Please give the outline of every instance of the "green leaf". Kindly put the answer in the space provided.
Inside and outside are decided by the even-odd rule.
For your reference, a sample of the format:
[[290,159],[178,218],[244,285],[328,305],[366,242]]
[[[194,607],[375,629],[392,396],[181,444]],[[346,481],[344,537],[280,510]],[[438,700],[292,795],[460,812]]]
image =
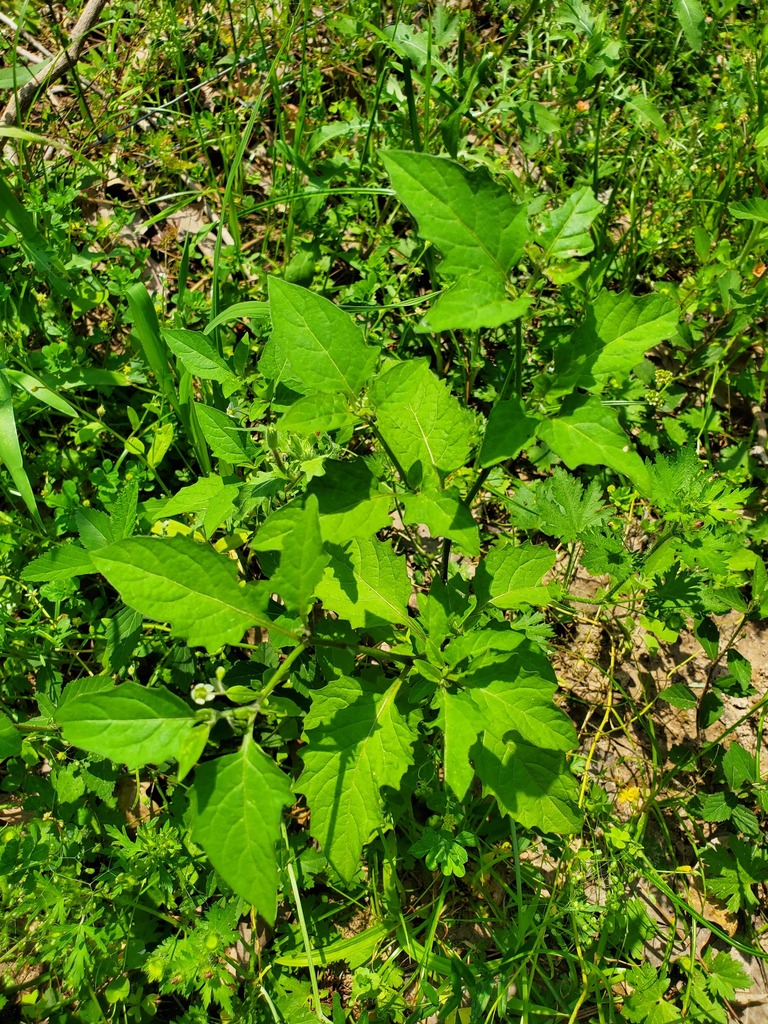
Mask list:
[[36,524],[43,530],[43,524],[37,508],[34,496],[24,464],[19,443],[12,401],[12,393],[10,383],[5,373],[3,365],[0,361],[0,464],[4,464],[8,471],[15,487]]
[[0,712],[0,761],[17,755],[21,751],[22,745],[22,737],[12,721],[2,712]]
[[400,684],[378,687],[366,681],[341,677],[328,682],[322,690],[314,692],[312,707],[306,718],[307,744],[301,751],[304,768],[296,787],[304,793],[311,811],[311,831],[322,847],[331,864],[343,879],[350,880],[357,870],[362,849],[373,833],[385,820],[380,789],[386,785],[397,790],[405,772],[412,761],[412,746],[415,736],[394,703]]
[[673,300],[661,295],[636,296],[626,292],[618,294],[602,291],[587,309],[585,318],[570,338],[558,347],[555,354],[555,370],[551,380],[547,379],[547,394],[554,397],[571,394],[577,387],[592,391],[600,391],[611,377],[622,382],[656,344],[675,335],[679,317],[679,308]]
[[182,742],[178,754],[178,765],[177,780],[181,782],[198,762],[204,751],[210,735],[211,727],[211,722],[199,722],[191,729]]
[[713,619],[708,615],[695,622],[694,634],[710,660],[716,660],[719,652],[720,634],[717,626]]
[[67,543],[57,547],[34,559],[21,571],[21,580],[33,582],[63,580],[90,573],[95,571],[94,564],[88,551],[72,543]]
[[315,590],[322,577],[330,556],[324,551],[318,512],[317,496],[309,495],[302,513],[297,519],[295,530],[283,546],[278,569],[271,578],[270,585],[283,600],[289,612],[298,613],[304,620],[313,601]]
[[739,743],[735,741],[730,744],[722,762],[722,767],[729,788],[735,792],[741,788],[744,782],[756,782],[756,769],[755,758]]
[[224,310],[209,323],[203,331],[207,335],[220,326],[245,318],[268,319],[270,315],[269,303],[265,302],[247,300],[233,305]]
[[410,487],[438,488],[447,474],[465,464],[470,451],[472,432],[472,416],[467,410],[463,409],[444,383],[433,374],[425,360],[418,359],[398,364],[378,378],[369,396],[375,411],[379,433],[405,473]]
[[207,761],[197,767],[190,791],[190,802],[193,819],[192,839],[202,846],[214,867],[235,892],[253,905],[269,924],[274,924],[277,904],[277,861],[275,844],[279,836],[283,808],[291,802],[290,780],[253,741],[247,741],[238,753]]
[[752,987],[753,980],[740,964],[733,960],[727,952],[721,951],[715,952],[711,947],[705,951],[705,963],[708,970],[707,985],[713,995],[721,999],[732,1000],[737,989],[748,989]]
[[265,615],[268,594],[253,584],[238,585],[235,562],[225,556],[219,555],[211,548],[184,537],[165,538],[129,538],[92,554],[95,566],[119,592],[125,603],[149,618],[170,623],[172,634],[184,638],[192,646],[203,646],[213,652],[228,643],[238,643],[249,626],[258,625],[268,629],[276,628]]
[[239,429],[230,417],[218,409],[196,402],[193,407],[200,424],[204,437],[214,456],[223,460],[234,466],[252,466],[259,458],[259,451],[250,441],[247,431]]
[[191,375],[203,380],[212,380],[224,384],[236,384],[238,379],[204,333],[183,329],[162,329],[161,334],[168,347]]
[[698,701],[696,696],[689,687],[682,683],[675,683],[662,690],[659,694],[659,698],[674,707],[684,710],[689,710],[697,707]]
[[236,484],[225,484],[220,476],[212,475],[200,479],[176,492],[154,515],[153,519],[163,519],[189,513],[197,513],[201,518],[207,537],[211,535],[220,525],[234,513],[240,487]]
[[344,395],[337,393],[320,393],[305,396],[294,403],[280,418],[276,424],[276,430],[307,435],[323,432],[327,432],[352,426],[357,422],[357,417],[350,413],[348,403]]
[[302,505],[297,501],[291,501],[272,512],[258,529],[250,543],[251,550],[258,552],[282,552],[291,541],[299,527],[304,514]]
[[403,496],[402,500],[404,508],[403,520],[407,525],[412,523],[426,525],[432,537],[450,538],[459,550],[471,557],[476,557],[480,552],[480,541],[478,528],[469,509],[462,500],[458,491],[452,488],[445,491],[410,493]]
[[680,24],[687,42],[694,51],[699,52],[703,46],[705,27],[705,18],[704,11],[698,0],[673,0],[673,10]]
[[540,418],[527,416],[522,402],[516,398],[506,401],[497,403],[491,411],[486,428],[480,452],[479,465],[485,469],[505,460],[515,458],[534,439]]
[[591,530],[599,529],[609,516],[604,506],[601,487],[594,481],[586,486],[558,466],[549,478],[539,484],[535,492],[535,511],[539,514],[538,527],[542,532],[567,543],[572,543]]
[[541,221],[542,225],[538,240],[544,250],[544,261],[555,261],[588,255],[594,247],[589,228],[603,208],[602,204],[595,198],[591,188],[585,186],[572,193],[561,206],[542,215]]
[[130,682],[89,695],[77,696],[59,705],[55,715],[67,742],[135,769],[150,763],[158,764],[178,757],[181,746],[195,722],[194,712],[179,697],[162,688],[149,688]]
[[452,160],[409,151],[388,151],[380,154],[398,197],[418,222],[420,234],[439,248],[444,257],[439,269],[444,276],[457,278],[477,274],[504,282],[509,271],[519,259],[529,238],[526,207],[514,203],[509,193],[494,181],[484,168],[471,172]]
[[768,199],[761,197],[754,197],[749,199],[733,203],[729,205],[729,211],[732,216],[737,219],[743,219],[755,221],[761,223],[768,223]]
[[378,360],[378,351],[366,344],[362,332],[349,315],[328,300],[302,287],[270,277],[268,283],[273,332],[270,342],[279,361],[287,367],[288,377],[294,390],[306,394],[312,391],[344,394],[353,400],[367,382]]
[[178,411],[179,405],[173,384],[166,346],[163,341],[155,307],[145,285],[139,282],[129,286],[125,293],[128,303],[130,317],[134,325],[134,337],[145,362],[154,375],[162,392],[173,408]]
[[732,814],[734,797],[730,795],[719,791],[718,793],[708,794],[702,802],[701,809],[701,816],[704,821],[709,822],[718,822],[730,820]]
[[673,1003],[665,1001],[671,990],[670,981],[666,974],[659,974],[649,962],[627,971],[626,980],[633,991],[623,1002],[622,1016],[633,1024],[677,1024],[681,1019],[678,1009]]
[[518,546],[506,542],[491,548],[477,569],[473,584],[479,607],[489,604],[506,609],[515,609],[530,605],[543,606],[549,603],[550,597],[548,588],[541,585],[541,578],[554,567],[556,556],[554,551],[543,545],[534,545],[528,542]]
[[367,538],[391,524],[389,513],[393,501],[391,493],[379,491],[379,483],[361,457],[352,460],[342,461],[326,460],[325,465],[325,475],[311,480],[306,493],[317,495],[318,500],[321,528],[324,540],[336,543],[343,543],[356,537]]
[[537,434],[565,464],[570,470],[585,465],[607,467],[628,477],[642,495],[649,495],[651,486],[650,476],[647,468],[636,452],[631,449],[629,439],[620,426],[617,410],[602,405],[599,399],[575,395],[566,400],[556,416],[541,423]]
[[440,297],[424,318],[423,326],[431,331],[495,327],[522,316],[530,303],[526,296],[509,302],[506,289],[509,272],[519,259],[529,238],[526,207],[514,203],[508,192],[493,181],[485,168],[470,172],[454,161],[417,152],[392,151],[380,154],[398,196],[418,222],[420,234],[439,248],[444,258],[438,268],[444,277],[457,283]]
[[369,628],[386,624],[405,624],[410,621],[407,606],[411,591],[405,559],[396,556],[388,543],[362,538],[355,538],[343,545],[328,544],[327,549],[330,556],[330,562],[320,583],[316,588],[316,595],[328,610],[334,611],[356,628]]

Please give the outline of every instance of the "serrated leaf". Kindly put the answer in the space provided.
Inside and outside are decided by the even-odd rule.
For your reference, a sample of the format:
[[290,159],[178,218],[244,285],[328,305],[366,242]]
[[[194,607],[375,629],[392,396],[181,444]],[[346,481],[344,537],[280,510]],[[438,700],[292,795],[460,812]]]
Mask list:
[[705,27],[705,18],[704,11],[698,0],[674,0],[673,5],[674,12],[680,24],[687,42],[694,51],[699,52],[703,46]]
[[289,779],[253,741],[248,741],[237,753],[207,761],[197,767],[189,793],[193,821],[192,838],[202,846],[214,867],[235,892],[253,905],[269,924],[274,923],[277,904],[277,861],[275,844],[279,837],[283,808],[292,801]]
[[224,384],[237,384],[237,377],[204,333],[183,329],[162,329],[161,334],[168,347],[182,364],[185,370],[195,377],[205,380],[211,380]]
[[105,513],[96,509],[82,507],[75,510],[75,521],[81,542],[86,549],[90,551],[109,545],[115,541],[112,530],[110,517]]
[[358,419],[350,413],[348,403],[343,394],[318,392],[304,397],[295,402],[280,418],[276,424],[276,430],[308,435],[320,432],[328,432],[352,426]]
[[452,488],[445,491],[425,492],[405,494],[402,499],[404,510],[403,520],[407,525],[412,523],[426,525],[432,537],[451,538],[459,550],[471,557],[476,557],[480,552],[480,541],[478,528],[469,509],[462,500],[458,491]]
[[608,517],[602,497],[602,488],[594,481],[586,486],[570,474],[557,467],[549,478],[541,482],[536,489],[534,510],[539,514],[538,527],[540,531],[567,543],[572,543],[591,530],[599,529]]
[[479,465],[485,469],[502,461],[515,458],[535,436],[537,427],[540,421],[539,417],[531,417],[526,414],[523,404],[519,399],[515,398],[510,400],[497,403],[491,411],[484,435],[479,458]]
[[108,510],[110,517],[112,532],[116,541],[132,535],[136,519],[138,499],[138,484],[137,480],[130,480],[123,485]]
[[120,763],[125,763],[131,770],[149,763],[158,763],[177,758],[182,744],[195,722],[194,712],[177,696],[165,689],[144,687],[130,682],[90,695],[76,696],[59,705],[55,717],[67,742]]
[[257,459],[259,452],[249,440],[248,432],[240,429],[232,419],[218,409],[195,402],[194,410],[206,441],[214,456],[224,460],[234,466],[252,466]]
[[713,952],[710,946],[705,961],[708,969],[707,984],[712,994],[722,999],[730,1000],[734,997],[736,990],[752,988],[753,980],[740,964],[724,951]]
[[366,344],[362,332],[350,316],[328,300],[302,287],[270,277],[268,282],[273,331],[270,341],[279,364],[284,365],[292,387],[304,395],[311,392],[342,393],[353,399],[367,382],[378,360],[378,351]]
[[735,792],[741,788],[744,782],[756,782],[756,765],[754,756],[747,751],[740,743],[734,741],[730,745],[723,758],[722,767],[729,788]]
[[21,735],[12,721],[2,712],[0,712],[0,761],[17,755],[21,751],[22,745],[22,739]]
[[592,391],[600,391],[611,377],[622,382],[640,362],[648,351],[675,333],[679,317],[678,305],[667,297],[656,294],[636,296],[626,292],[618,294],[602,290],[594,302],[588,306],[584,320],[568,340],[558,347],[555,354],[555,372],[547,383],[547,393],[551,396],[570,395],[577,387]]
[[169,623],[173,634],[184,638],[192,646],[203,646],[214,652],[226,643],[237,643],[252,624],[275,629],[265,613],[268,596],[263,589],[251,584],[240,586],[237,581],[235,562],[186,537],[166,538],[129,538],[92,554],[95,566],[119,592],[125,603],[149,618]]
[[696,695],[691,691],[689,687],[682,683],[675,683],[663,689],[659,694],[659,698],[669,704],[677,708],[684,710],[688,710],[697,707],[698,701]]
[[316,595],[328,610],[334,611],[356,628],[374,627],[386,624],[406,624],[409,620],[407,606],[411,591],[405,559],[397,557],[388,543],[356,537],[344,545],[327,544],[327,550],[331,559],[322,579],[316,588]]
[[472,431],[472,416],[450,392],[445,384],[432,373],[425,360],[417,359],[398,364],[378,378],[370,393],[371,404],[375,408],[378,431],[405,473],[410,487],[438,488],[445,476],[465,463],[469,455]]
[[584,256],[592,252],[594,246],[589,228],[604,207],[595,197],[591,188],[585,186],[572,193],[561,206],[542,215],[541,222],[541,229],[538,240],[544,250],[544,261],[554,261]]
[[284,543],[278,569],[271,578],[270,585],[282,599],[288,611],[305,617],[313,601],[315,590],[322,577],[330,556],[324,551],[318,512],[318,503],[315,495],[308,495],[304,508],[297,520],[295,530]]
[[750,220],[762,223],[768,223],[768,199],[761,197],[753,197],[742,201],[735,202],[729,205],[729,211],[732,216],[737,219]]
[[701,809],[701,816],[704,821],[709,822],[720,822],[729,820],[732,814],[733,808],[731,801],[733,798],[722,792],[707,794],[702,802]]
[[433,331],[495,327],[521,316],[529,304],[525,297],[509,301],[506,294],[506,284],[510,270],[519,259],[529,238],[526,207],[515,203],[504,188],[496,184],[484,168],[471,172],[452,160],[417,152],[391,151],[381,155],[397,195],[417,221],[421,236],[436,245],[444,256],[438,270],[446,278],[457,283],[440,297],[424,318],[423,326]]
[[541,585],[541,579],[554,565],[556,556],[554,551],[543,545],[536,545],[526,542],[519,546],[507,543],[492,547],[477,569],[473,584],[479,607],[489,604],[506,609],[522,608],[529,605],[546,606],[550,599],[548,588]]
[[181,514],[196,513],[201,516],[206,533],[209,537],[235,510],[240,487],[236,484],[225,484],[220,476],[212,475],[200,479],[176,492],[154,516],[155,519],[170,518]]
[[651,486],[650,476],[647,468],[636,452],[631,448],[630,440],[619,425],[617,411],[600,403],[599,399],[576,395],[566,400],[556,416],[541,423],[537,434],[562,460],[569,469],[574,469],[582,465],[605,466],[626,476],[643,495],[649,495]]
[[678,1010],[674,1003],[665,1001],[671,987],[669,979],[665,974],[661,974],[648,962],[627,972],[626,981],[634,991],[624,1000],[622,1016],[634,1024],[678,1024],[681,1018]]
[[355,537],[369,537],[392,523],[388,512],[393,504],[392,493],[380,491],[378,482],[360,457],[346,461],[326,460],[324,476],[312,479],[308,487],[308,493],[316,495],[318,499],[321,529],[325,541],[343,543]]
[[395,704],[399,684],[380,689],[362,680],[342,677],[328,682],[323,689],[313,694],[313,705],[306,719],[307,745],[300,751],[304,766],[296,788],[305,794],[311,813],[311,830],[336,871],[348,882],[356,873],[363,847],[377,827],[384,823],[381,789],[385,786],[398,790],[404,773],[412,762],[412,746],[415,736]]
[[74,544],[67,543],[53,549],[33,560],[21,571],[21,580],[33,582],[63,580],[86,574],[96,572],[95,567],[89,552]]

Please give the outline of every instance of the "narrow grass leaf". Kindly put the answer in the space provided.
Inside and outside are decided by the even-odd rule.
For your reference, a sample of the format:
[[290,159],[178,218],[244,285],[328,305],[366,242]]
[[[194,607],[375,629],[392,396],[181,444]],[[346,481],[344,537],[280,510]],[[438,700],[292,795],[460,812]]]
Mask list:
[[0,463],[5,465],[18,492],[36,524],[42,529],[43,525],[36,503],[29,479],[24,466],[18,436],[12,401],[12,393],[10,383],[0,363]]
[[203,848],[214,867],[235,892],[249,902],[270,925],[274,923],[277,905],[277,859],[275,845],[279,837],[283,808],[291,802],[290,782],[287,777],[253,741],[247,741],[239,752],[207,761],[197,767],[189,795],[193,822],[192,837]]

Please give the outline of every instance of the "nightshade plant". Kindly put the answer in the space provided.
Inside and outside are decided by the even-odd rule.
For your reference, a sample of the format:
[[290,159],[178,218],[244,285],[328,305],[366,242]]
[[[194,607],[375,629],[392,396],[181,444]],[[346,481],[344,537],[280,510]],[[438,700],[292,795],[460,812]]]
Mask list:
[[[31,584],[101,575],[118,595],[101,658],[103,674],[71,680],[42,722],[75,747],[134,769],[157,764],[186,787],[191,835],[226,882],[270,923],[276,916],[281,825],[284,811],[303,796],[311,813],[310,831],[338,876],[347,883],[356,875],[365,846],[400,814],[416,766],[439,759],[444,792],[460,803],[477,786],[522,827],[568,836],[581,828],[580,783],[568,760],[577,743],[574,726],[557,704],[542,608],[567,612],[569,573],[581,548],[586,569],[607,578],[611,596],[649,594],[644,624],[650,636],[665,636],[719,609],[719,590],[751,581],[753,608],[766,604],[766,573],[731,525],[747,495],[707,479],[693,451],[652,463],[640,457],[610,391],[626,383],[649,350],[677,332],[678,308],[669,297],[599,291],[556,344],[551,365],[523,391],[523,318],[535,307],[541,287],[574,283],[589,269],[593,225],[603,209],[588,187],[576,190],[551,211],[535,217],[484,170],[469,171],[451,159],[392,150],[381,155],[395,193],[416,221],[420,236],[440,253],[434,285],[440,289],[418,328],[428,333],[501,331],[508,345],[505,374],[485,415],[457,396],[424,358],[396,358],[373,343],[353,316],[314,292],[271,276],[267,303],[243,303],[222,312],[203,332],[161,327],[145,287],[133,284],[129,294],[136,346],[197,460],[198,476],[172,496],[140,503],[137,483],[126,481],[106,510],[80,509],[77,539],[52,548],[28,566],[22,577]],[[522,541],[512,529],[481,537],[472,504],[495,467],[535,445],[570,469],[612,470],[655,512],[658,536],[646,556],[631,551],[610,527],[599,476],[585,488],[563,469],[521,491],[511,519],[535,538]],[[161,628],[221,666],[203,690],[147,686],[125,677],[143,628]],[[257,363],[221,354],[218,327],[242,317],[269,318],[272,330]],[[3,756],[18,754],[22,738],[5,715],[0,721]],[[560,573],[548,536],[566,544],[569,565]],[[440,543],[429,549],[413,533],[419,525]],[[523,259],[530,270],[517,286],[514,268]]]

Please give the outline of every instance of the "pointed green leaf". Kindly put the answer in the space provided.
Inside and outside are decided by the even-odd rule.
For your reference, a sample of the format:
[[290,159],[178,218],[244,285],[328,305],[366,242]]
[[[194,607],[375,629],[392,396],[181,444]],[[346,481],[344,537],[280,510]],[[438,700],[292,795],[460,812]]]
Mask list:
[[220,410],[200,403],[195,403],[193,408],[201,427],[204,437],[214,456],[236,466],[251,466],[258,460],[259,452],[249,439],[248,431],[240,429],[233,420]]
[[471,557],[476,557],[480,552],[480,541],[478,528],[469,509],[461,499],[458,491],[452,488],[445,491],[410,493],[403,496],[404,515],[402,520],[407,524],[422,524],[427,526],[432,537],[451,538],[459,550]]
[[279,837],[283,808],[292,801],[289,779],[254,742],[250,741],[237,753],[208,761],[198,766],[190,792],[190,803],[194,823],[192,833],[194,841],[202,846],[214,867],[235,892],[253,905],[269,924],[274,923],[277,903],[277,861],[275,844]]
[[148,763],[158,764],[178,757],[181,746],[196,721],[194,713],[178,696],[163,688],[151,688],[130,682],[89,695],[76,696],[60,704],[56,712],[56,719],[61,726],[64,737],[69,743],[126,765],[132,770]]
[[162,329],[161,334],[168,347],[188,372],[199,379],[216,381],[223,384],[237,383],[237,378],[204,333],[183,329]]
[[189,513],[196,513],[203,518],[204,529],[209,537],[235,510],[240,487],[236,484],[225,484],[220,476],[213,475],[208,477],[203,477],[191,484],[182,488],[167,501],[165,505],[154,514],[154,519],[163,519]]
[[732,216],[737,219],[741,219],[752,220],[761,223],[768,223],[768,199],[761,197],[754,197],[743,201],[735,202],[729,205],[729,211]]
[[372,627],[387,624],[406,624],[409,620],[407,606],[411,591],[405,559],[396,556],[389,544],[374,539],[356,538],[343,545],[327,544],[330,562],[320,583],[316,588],[316,595],[328,610],[334,611],[356,628]]
[[319,432],[328,432],[352,426],[357,422],[357,417],[350,413],[348,403],[343,394],[321,392],[305,396],[297,401],[281,416],[276,425],[277,430],[307,435]]
[[680,24],[687,42],[694,51],[699,52],[703,46],[705,27],[705,18],[704,11],[698,0],[674,0],[673,5],[674,12]]
[[307,492],[318,497],[321,528],[324,540],[341,544],[356,537],[367,538],[392,523],[389,514],[392,503],[392,493],[379,491],[379,483],[361,457],[345,461],[326,460],[324,476],[312,479]]
[[385,443],[405,472],[408,484],[413,487],[437,488],[448,473],[464,465],[469,455],[472,433],[472,418],[468,410],[462,408],[447,386],[432,373],[425,360],[418,359],[398,364],[378,378],[369,396],[376,413],[378,430]]
[[342,393],[353,399],[368,380],[378,360],[378,351],[366,344],[362,332],[351,317],[328,300],[304,288],[269,277],[269,298],[273,327],[271,343],[278,360],[286,366],[289,380],[293,389],[305,394],[315,391],[330,393]]
[[43,525],[36,504],[28,476],[25,469],[20,447],[13,408],[11,386],[5,374],[3,365],[0,361],[0,465],[5,465],[18,492],[36,524],[42,529]]
[[506,401],[497,403],[491,411],[480,451],[480,467],[487,468],[505,460],[515,458],[535,436],[539,418],[527,416],[522,402],[516,398]]
[[323,690],[313,693],[313,705],[306,719],[307,745],[301,751],[304,768],[296,788],[305,794],[312,813],[311,830],[331,863],[344,880],[350,880],[356,872],[363,847],[377,827],[385,822],[380,788],[387,786],[397,789],[406,770],[412,762],[412,745],[416,737],[395,705],[398,684],[378,689],[366,681],[341,677],[327,683]]
[[526,206],[515,204],[509,193],[494,181],[484,168],[471,172],[453,160],[409,151],[391,151],[380,154],[398,197],[418,222],[420,234],[439,248],[444,258],[440,266],[441,273],[451,278],[477,274],[504,282],[510,270],[521,256],[529,237]]
[[445,783],[459,800],[464,800],[475,777],[475,771],[471,759],[471,754],[485,726],[480,708],[474,703],[469,695],[463,692],[452,693],[441,687],[436,694],[435,703],[440,712],[437,724],[443,731],[443,766]]
[[619,425],[618,413],[615,409],[602,405],[599,399],[575,395],[565,401],[558,415],[542,422],[538,430],[538,435],[563,461],[570,470],[582,465],[604,466],[624,475],[632,482],[641,494],[649,495],[651,484],[648,469],[631,446],[630,440]]
[[722,767],[729,788],[735,792],[741,788],[744,782],[754,783],[756,774],[755,758],[740,743],[733,741],[723,758]]
[[585,319],[568,341],[558,347],[555,358],[555,371],[551,383],[547,381],[548,396],[570,395],[576,388],[600,391],[611,377],[622,382],[641,361],[647,352],[659,343],[675,334],[679,318],[679,307],[673,300],[661,295],[635,296],[629,293],[615,294],[603,290],[587,309]]
[[304,619],[313,602],[315,590],[322,577],[330,556],[324,551],[318,512],[317,496],[308,495],[304,509],[297,520],[295,530],[283,547],[278,569],[271,578],[270,585],[282,599],[289,612],[297,613]]
[[418,331],[439,332],[449,330],[472,330],[497,327],[522,317],[533,302],[533,298],[525,295],[509,300],[504,281],[486,278],[481,273],[462,278],[441,294],[417,327]]
[[15,756],[21,751],[22,745],[22,739],[21,735],[12,721],[2,712],[0,712],[0,761]]
[[33,560],[22,570],[21,580],[35,582],[60,580],[95,572],[96,571],[89,552],[72,543],[66,543],[49,551]]
[[526,542],[521,545],[506,543],[493,547],[479,565],[474,578],[473,587],[480,607],[489,604],[506,609],[515,609],[530,605],[543,606],[548,605],[550,598],[548,588],[541,585],[541,578],[554,567],[556,555],[554,551],[543,545],[536,545]]
[[265,614],[268,595],[263,589],[251,584],[241,586],[237,581],[235,562],[210,548],[185,537],[165,538],[130,538],[91,554],[96,567],[118,591],[126,604],[152,619],[169,623],[173,634],[184,638],[192,646],[203,646],[214,652],[225,644],[239,642],[247,629],[253,625],[275,628]]
[[542,215],[542,226],[538,241],[544,248],[544,261],[555,261],[584,256],[592,252],[594,246],[589,228],[603,208],[594,195],[591,188],[585,186],[572,193],[561,206]]

